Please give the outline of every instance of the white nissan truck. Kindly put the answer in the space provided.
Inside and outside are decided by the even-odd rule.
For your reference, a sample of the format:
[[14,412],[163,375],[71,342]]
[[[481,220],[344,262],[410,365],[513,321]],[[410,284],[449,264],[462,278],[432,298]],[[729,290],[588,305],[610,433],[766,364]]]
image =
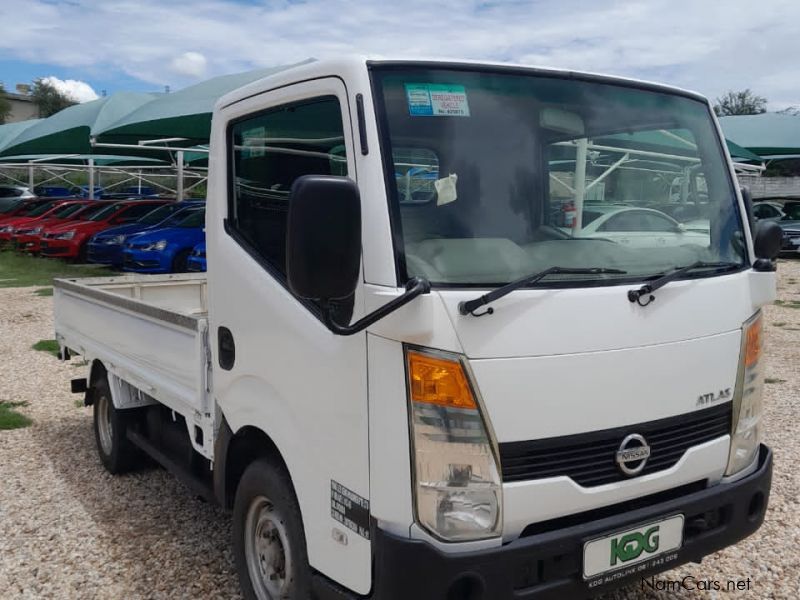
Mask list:
[[63,358],[81,354],[89,363],[88,374],[71,385],[93,407],[98,456],[112,474],[134,469],[147,454],[180,477],[190,489],[233,511],[233,553],[245,598],[507,599],[585,598],[707,555],[754,533],[763,521],[770,491],[772,455],[762,440],[763,306],[774,300],[780,231],[774,224],[752,222],[750,198],[739,189],[724,140],[707,99],[693,93],[655,84],[590,74],[497,64],[353,59],[314,61],[285,69],[220,98],[212,122],[206,221],[208,273],[57,280],[55,290],[55,327]]

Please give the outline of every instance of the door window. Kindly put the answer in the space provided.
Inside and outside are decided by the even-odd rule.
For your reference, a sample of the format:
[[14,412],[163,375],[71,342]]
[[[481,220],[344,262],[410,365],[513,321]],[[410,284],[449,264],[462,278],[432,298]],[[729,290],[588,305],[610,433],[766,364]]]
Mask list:
[[285,279],[286,268],[285,262],[286,229],[291,186],[298,177],[311,174],[344,176],[348,174],[340,105],[336,96],[324,96],[280,106],[234,122],[229,131],[229,142],[232,178],[229,220],[243,245],[266,262],[281,280]]

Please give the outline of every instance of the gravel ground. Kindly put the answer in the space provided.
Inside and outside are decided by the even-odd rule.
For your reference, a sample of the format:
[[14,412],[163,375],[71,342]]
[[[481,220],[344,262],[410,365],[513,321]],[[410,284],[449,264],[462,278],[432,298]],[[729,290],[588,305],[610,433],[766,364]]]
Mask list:
[[[61,363],[46,353],[29,350],[36,341],[52,338],[52,298],[35,296],[32,288],[0,289],[0,360],[5,366],[0,374],[0,399],[28,402],[21,410],[35,421],[28,429],[0,432],[0,598],[238,598],[238,586],[229,549],[230,518],[223,512],[194,497],[172,477],[158,468],[117,478],[106,474],[95,454],[90,410],[76,405],[76,397],[68,392],[68,379],[85,374],[76,362]],[[798,599],[800,595],[800,477],[796,465],[800,458],[800,308],[785,304],[766,307],[768,382],[766,389],[766,439],[775,452],[776,463],[769,511],[762,530],[742,543],[705,559],[702,565],[687,565],[657,577],[661,582],[693,575],[697,580],[749,581],[749,591],[737,592],[689,590],[651,592],[637,584],[607,596],[606,600],[641,598],[717,598],[730,597]],[[800,302],[800,261],[782,261],[779,268],[779,299]]]

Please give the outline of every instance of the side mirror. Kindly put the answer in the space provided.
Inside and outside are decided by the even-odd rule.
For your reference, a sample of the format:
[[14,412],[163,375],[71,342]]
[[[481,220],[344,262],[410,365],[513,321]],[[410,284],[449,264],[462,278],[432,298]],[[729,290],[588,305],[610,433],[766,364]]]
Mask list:
[[776,258],[781,251],[783,232],[781,228],[777,223],[770,221],[758,221],[754,229],[754,236],[753,238],[754,250],[757,260],[765,260],[770,262]]
[[354,181],[346,177],[319,175],[307,175],[298,178],[291,187],[287,225],[286,252],[286,263],[288,284],[293,293],[299,297],[327,302],[348,297],[355,291],[360,267],[361,249],[361,222],[360,199],[358,188]]

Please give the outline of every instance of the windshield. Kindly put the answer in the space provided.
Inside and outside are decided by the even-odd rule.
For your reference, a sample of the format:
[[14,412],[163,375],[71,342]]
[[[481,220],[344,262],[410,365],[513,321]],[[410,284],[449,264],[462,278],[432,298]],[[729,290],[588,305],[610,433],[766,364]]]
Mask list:
[[59,208],[53,212],[52,216],[56,218],[64,218],[69,216],[77,212],[84,207],[82,204],[69,204]]
[[40,205],[26,213],[26,216],[31,217],[37,217],[47,212],[56,206],[58,202],[48,202]]
[[185,228],[196,228],[203,227],[205,223],[205,211],[201,209],[197,210],[193,210],[189,215],[184,215],[185,218],[175,225],[176,227]]
[[23,189],[19,188],[0,186],[0,198],[14,198],[19,197],[23,195],[24,191]]
[[169,218],[176,213],[186,208],[186,204],[172,203],[170,204],[166,204],[146,214],[139,222],[148,225],[153,225],[165,222],[165,226],[171,219]]
[[72,214],[70,218],[73,220],[87,220],[101,211],[105,209],[108,205],[103,203],[93,203],[88,205],[83,205],[79,210]]
[[626,273],[563,274],[540,281],[537,286],[590,280],[639,279],[699,261],[744,263],[744,237],[731,180],[708,105],[691,97],[594,81],[528,74],[436,69],[388,68],[373,71],[382,119],[384,157],[393,165],[388,184],[400,277],[420,276],[443,285],[499,285],[551,267],[617,269]]
[[23,202],[17,198],[5,198],[0,195],[0,214],[4,213],[8,213],[13,211],[17,209]]
[[95,213],[90,217],[85,220],[94,221],[102,221],[108,218],[118,211],[119,209],[118,205],[112,204]]

